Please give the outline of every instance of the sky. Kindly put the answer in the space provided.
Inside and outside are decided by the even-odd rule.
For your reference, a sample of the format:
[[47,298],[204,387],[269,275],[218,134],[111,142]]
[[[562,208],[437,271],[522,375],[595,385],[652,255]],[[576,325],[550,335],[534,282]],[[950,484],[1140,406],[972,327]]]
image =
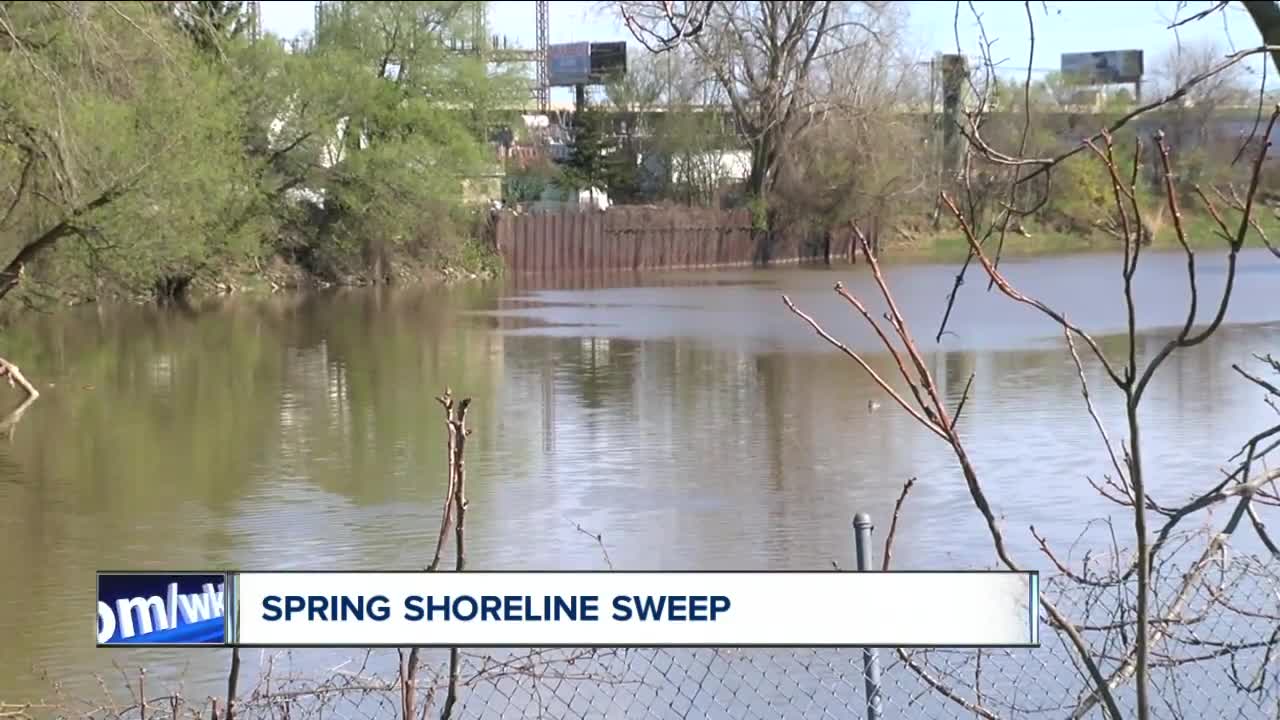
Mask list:
[[[1246,11],[1236,2],[1221,12],[1174,30],[1167,29],[1174,18],[1184,18],[1214,4],[1206,1],[1088,1],[1031,2],[1035,31],[1035,52],[1031,65],[1035,77],[1058,68],[1061,53],[1137,49],[1144,50],[1146,68],[1150,72],[1160,57],[1180,40],[1184,44],[1215,41],[1224,53],[1263,44]],[[957,3],[943,0],[905,1],[911,52],[921,58],[956,50],[957,28],[963,53],[978,56],[981,36],[969,2],[959,3],[960,15],[956,25]],[[549,42],[630,40],[634,51],[641,50],[605,1],[551,0]],[[1005,1],[972,2],[992,45],[992,57],[1006,73],[1026,73],[1030,45],[1025,3]],[[532,47],[535,41],[535,3],[531,0],[500,0],[490,3],[490,33],[508,36],[513,46]],[[312,30],[314,2],[304,0],[266,0],[261,3],[265,30],[287,38]],[[1263,66],[1260,55],[1247,65],[1256,74]],[[562,99],[558,88],[552,100]]]

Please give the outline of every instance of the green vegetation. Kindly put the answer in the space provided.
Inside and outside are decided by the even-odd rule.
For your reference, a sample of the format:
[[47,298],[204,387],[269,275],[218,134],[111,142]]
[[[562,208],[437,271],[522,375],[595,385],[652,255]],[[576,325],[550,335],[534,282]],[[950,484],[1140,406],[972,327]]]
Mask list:
[[[471,54],[449,50],[457,39],[471,39],[476,2],[368,2],[344,4],[326,16],[316,39],[291,48],[275,38],[250,39],[246,3],[234,2],[3,3],[0,12],[0,248],[0,296],[12,292],[26,306],[125,297],[157,298],[201,288],[315,278],[331,283],[381,281],[399,272],[423,272],[462,260],[479,267],[487,263],[471,241],[478,212],[465,200],[468,181],[495,170],[487,134],[522,87],[515,77]],[[273,280],[263,268],[291,268]]]
[[[944,192],[957,199],[969,221],[983,232],[1013,208],[1006,250],[1025,253],[1114,246],[1118,229],[1109,171],[1091,151],[1079,152],[1032,181],[1019,183],[1016,174],[1041,165],[1021,160],[1059,157],[1126,116],[1115,136],[1118,164],[1128,169],[1137,138],[1144,142],[1143,173],[1136,183],[1143,229],[1157,247],[1168,236],[1161,163],[1152,138],[1160,129],[1168,145],[1191,244],[1213,244],[1215,228],[1195,189],[1198,185],[1224,213],[1246,184],[1257,145],[1241,149],[1241,124],[1252,124],[1260,111],[1257,85],[1243,64],[1223,63],[1230,50],[1220,42],[1176,42],[1145,69],[1142,88],[1143,101],[1176,96],[1176,100],[1128,119],[1138,107],[1135,91],[1052,72],[1029,81],[1020,75],[1004,76],[971,56],[967,72],[939,57],[916,56],[903,4],[817,2],[699,3],[686,4],[694,30],[685,34],[672,25],[669,4],[644,0],[619,1],[636,41],[661,53],[638,57],[628,69],[642,78],[608,90],[622,111],[634,103],[660,107],[662,130],[682,137],[678,147],[665,147],[656,131],[648,149],[674,161],[685,151],[710,167],[733,151],[737,187],[680,195],[659,183],[649,198],[710,206],[729,203],[752,209],[758,229],[812,236],[853,223],[878,230],[881,249],[909,254],[947,247],[957,228],[938,199]],[[1274,3],[1246,4],[1264,38],[1279,26]],[[1279,204],[1271,175],[1261,185],[1259,215],[1272,213]],[[713,137],[731,126],[731,144]],[[719,112],[688,113],[691,104]]]
[[[369,2],[324,4],[316,36],[294,45],[256,36],[245,2],[0,2],[0,294],[11,308],[76,303],[108,298],[167,298],[198,290],[376,282],[458,268],[467,273],[496,271],[498,265],[478,239],[484,214],[476,188],[498,176],[491,131],[518,123],[505,109],[521,106],[528,80],[457,46],[476,46],[478,2]],[[937,211],[937,193],[960,182],[940,171],[937,122],[901,110],[918,106],[929,83],[897,56],[904,19],[889,11],[873,16],[877,33],[833,32],[822,12],[794,18],[797,29],[816,23],[825,48],[820,64],[743,90],[725,69],[764,60],[734,51],[735,23],[713,14],[705,38],[672,53],[634,58],[627,75],[608,84],[606,101],[581,113],[569,162],[559,168],[542,157],[511,164],[501,191],[508,202],[534,201],[549,189],[605,188],[614,202],[752,207],[760,228],[813,231],[876,217],[887,248],[945,247],[949,226]],[[1051,192],[1009,244],[1014,252],[1064,244],[1106,245],[1109,185],[1100,165],[1083,153],[1054,169]],[[1208,129],[1215,109],[1241,93],[1241,83],[1226,76],[1160,111],[1183,186],[1226,187],[1248,169]],[[1024,156],[1047,157],[1082,135],[1078,116],[1063,111],[1074,96],[1064,79],[1051,75],[1025,93],[1017,83],[997,84],[988,95],[998,112],[984,123],[983,137],[1009,152],[1019,146],[1022,119],[1031,118]],[[1175,56],[1162,71],[1176,84],[1221,54]],[[1115,93],[1088,122],[1100,124],[1129,108],[1132,98]],[[1211,235],[1195,197],[1183,198],[1198,243]],[[1003,201],[976,175],[968,180],[989,216]],[[1159,177],[1153,170],[1139,187],[1158,209]],[[769,15],[747,17],[762,32],[778,31]],[[1019,204],[1036,205],[1032,183]],[[1159,215],[1143,219],[1154,228],[1166,223]],[[817,89],[808,80],[811,73],[829,83]],[[1117,138],[1123,151],[1134,141],[1131,134]]]
[[[1002,257],[1020,257],[1120,250],[1122,240],[1104,231],[1086,232],[1064,232],[1032,222],[1023,224],[1024,235],[1011,229],[1007,232]],[[958,231],[943,230],[914,237],[898,236],[889,240],[889,259],[940,261],[962,261],[968,252],[968,242]],[[1196,213],[1188,216],[1184,225],[1190,247],[1199,251],[1225,252],[1226,244],[1208,214]],[[1148,247],[1155,250],[1172,250],[1180,247],[1172,225],[1164,225],[1155,231]],[[1258,216],[1258,224],[1271,240],[1280,236],[1280,217],[1268,212]],[[1256,232],[1250,231],[1245,241],[1244,248],[1261,248],[1265,246]],[[998,234],[989,239],[991,249],[998,243]]]

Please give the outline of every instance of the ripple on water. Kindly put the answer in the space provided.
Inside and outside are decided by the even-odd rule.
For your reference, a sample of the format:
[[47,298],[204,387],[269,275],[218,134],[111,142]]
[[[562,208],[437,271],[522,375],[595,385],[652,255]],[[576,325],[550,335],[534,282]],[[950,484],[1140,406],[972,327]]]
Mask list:
[[[864,266],[837,269],[689,274],[678,281],[585,289],[519,288],[514,297],[356,293],[279,312],[266,308],[201,314],[192,322],[158,326],[121,309],[106,334],[96,316],[33,331],[31,352],[68,358],[56,382],[96,385],[95,393],[46,394],[0,451],[0,505],[0,569],[25,583],[0,585],[0,638],[15,638],[0,660],[0,698],[38,686],[33,662],[71,681],[119,663],[187,677],[193,694],[220,689],[226,654],[94,651],[79,619],[92,602],[91,573],[101,567],[237,567],[247,569],[409,569],[429,560],[444,492],[443,427],[434,395],[447,385],[475,398],[468,452],[470,567],[498,569],[603,568],[599,534],[615,567],[637,569],[852,567],[851,517],[867,511],[883,529],[906,477],[919,478],[899,525],[894,564],[909,568],[989,566],[990,542],[947,446],[912,422],[849,360],[827,347],[779,302],[784,291],[887,376],[895,370],[864,325],[830,289],[838,278],[880,311],[877,292]],[[890,267],[890,280],[943,394],[957,403],[971,374],[975,379],[960,423],[968,448],[1019,557],[1040,566],[1030,524],[1062,547],[1074,542],[1085,521],[1114,512],[1085,483],[1109,468],[1095,428],[1084,410],[1076,369],[1051,324],[968,282],[941,347],[932,342],[955,266]],[[1161,499],[1177,499],[1200,487],[1250,432],[1275,416],[1230,368],[1280,341],[1280,305],[1274,303],[1274,273],[1243,272],[1227,326],[1213,343],[1175,355],[1149,388],[1143,448]],[[1116,329],[1115,258],[1089,257],[1008,264],[1009,274],[1028,291],[1067,305],[1070,317],[1100,334]],[[1152,253],[1140,276],[1149,329],[1177,324],[1186,290],[1181,258]],[[1122,406],[1083,347],[1086,377],[1113,441],[1123,433]],[[344,655],[316,650],[280,660],[299,670],[333,667]],[[1143,358],[1156,353],[1169,331],[1152,329],[1139,336]],[[1123,345],[1101,337],[1109,354]]]

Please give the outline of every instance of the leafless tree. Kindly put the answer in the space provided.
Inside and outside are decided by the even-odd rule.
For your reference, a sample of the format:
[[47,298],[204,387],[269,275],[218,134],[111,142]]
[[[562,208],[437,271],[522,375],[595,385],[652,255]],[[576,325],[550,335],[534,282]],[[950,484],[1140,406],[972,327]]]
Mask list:
[[[831,59],[824,75],[831,90],[822,103],[813,105],[811,122],[793,141],[793,150],[780,162],[773,194],[785,226],[788,219],[798,219],[815,231],[845,227],[852,221],[864,227],[888,227],[900,220],[907,224],[913,214],[923,215],[935,186],[936,156],[930,135],[931,127],[916,114],[902,112],[901,108],[925,105],[930,91],[925,63],[918,63],[900,47],[907,45],[887,27],[881,34],[883,53],[849,53]],[[904,235],[910,236],[909,229],[899,228]]]
[[1216,73],[1209,72],[1228,54],[1219,43],[1209,40],[1173,44],[1152,64],[1150,85],[1158,95],[1170,95],[1194,77],[1208,74],[1208,79],[1194,86],[1176,102],[1169,105],[1164,111],[1167,122],[1162,123],[1172,145],[1177,148],[1204,147],[1216,139],[1210,136],[1212,116],[1223,108],[1245,106],[1257,102],[1257,90],[1250,87],[1243,65],[1234,65]]
[[620,13],[628,29],[642,46],[652,53],[668,52],[701,33],[716,0],[681,0],[658,2],[638,2],[628,1],[619,4]]
[[[1044,537],[1031,530],[1043,553],[1069,582],[1106,596],[1117,614],[1106,622],[1068,616],[1046,591],[1040,596],[1050,626],[1073,649],[1086,689],[1078,698],[1070,717],[1082,717],[1100,705],[1109,718],[1123,717],[1115,690],[1130,682],[1136,692],[1135,715],[1143,720],[1152,716],[1152,667],[1171,667],[1238,652],[1244,645],[1223,645],[1214,653],[1175,651],[1181,626],[1201,619],[1197,613],[1229,613],[1232,587],[1222,571],[1222,555],[1241,524],[1248,523],[1273,555],[1278,552],[1262,521],[1261,510],[1280,501],[1272,487],[1280,472],[1260,467],[1262,458],[1280,446],[1280,424],[1257,432],[1231,459],[1221,478],[1209,480],[1201,493],[1183,503],[1157,497],[1148,478],[1154,471],[1144,456],[1140,407],[1158,370],[1173,355],[1211,340],[1226,318],[1246,238],[1260,232],[1254,218],[1261,176],[1280,107],[1264,116],[1249,156],[1249,174],[1243,186],[1222,188],[1181,187],[1168,139],[1160,132],[1123,156],[1113,133],[1144,112],[1193,96],[1249,56],[1270,51],[1263,46],[1228,55],[1180,77],[1181,83],[1075,146],[1042,156],[1029,156],[1026,138],[1031,128],[1029,71],[1023,87],[1025,122],[1012,147],[995,148],[985,136],[987,104],[980,96],[992,83],[973,83],[978,97],[965,113],[963,130],[970,143],[958,183],[940,199],[967,242],[970,254],[955,282],[958,289],[972,260],[976,262],[991,288],[1011,301],[1035,309],[1064,333],[1066,348],[1077,369],[1089,421],[1097,430],[1113,473],[1089,486],[1129,514],[1134,550],[1126,555],[1117,548],[1111,568],[1071,570]],[[999,269],[999,254],[1011,222],[1051,196],[1053,171],[1065,163],[1098,162],[1109,180],[1108,218],[1123,246],[1118,258],[1127,328],[1125,348],[1119,353],[1105,351],[1088,330],[1012,283]],[[957,427],[967,395],[949,408],[931,376],[913,333],[899,312],[888,281],[873,260],[872,271],[887,311],[883,325],[863,301],[838,284],[835,292],[872,326],[895,362],[898,377],[884,377],[785,297],[787,307],[830,343],[852,358],[902,409],[951,448],[973,503],[985,522],[999,564],[1012,570],[1026,567],[1014,554],[994,499]],[[1189,300],[1184,323],[1152,357],[1141,357],[1133,282],[1148,238],[1143,219],[1153,213],[1151,194],[1140,191],[1145,166],[1159,181],[1156,194],[1186,259]],[[1202,296],[1194,241],[1184,223],[1184,197],[1192,197],[1214,222],[1227,268],[1225,288],[1211,299]],[[1125,414],[1123,439],[1114,443],[1094,405],[1079,347],[1100,367],[1123,401]],[[1196,548],[1187,538],[1174,542],[1189,520],[1217,507],[1225,507],[1227,519]],[[974,212],[975,177],[994,178],[999,210],[984,219]],[[903,659],[929,686],[945,695],[951,691],[916,658]],[[1276,639],[1270,628],[1259,627],[1252,647],[1272,647]],[[1275,402],[1275,386],[1251,373],[1247,377]],[[1017,191],[1035,179],[1038,194],[1029,201]],[[1024,5],[1034,54],[1033,3]],[[1208,594],[1214,601],[1193,612],[1193,598]],[[994,717],[990,710],[956,700],[979,716]],[[994,73],[989,54],[978,73]]]
[[635,37],[648,47],[668,50],[682,43],[691,48],[707,73],[714,77],[725,93],[738,130],[751,149],[751,168],[747,186],[749,196],[764,199],[775,186],[778,168],[797,137],[814,121],[814,103],[833,89],[828,69],[832,60],[852,53],[873,55],[883,48],[881,35],[894,11],[881,2],[800,1],[673,3],[659,0],[651,2],[626,1],[617,3],[618,10]]

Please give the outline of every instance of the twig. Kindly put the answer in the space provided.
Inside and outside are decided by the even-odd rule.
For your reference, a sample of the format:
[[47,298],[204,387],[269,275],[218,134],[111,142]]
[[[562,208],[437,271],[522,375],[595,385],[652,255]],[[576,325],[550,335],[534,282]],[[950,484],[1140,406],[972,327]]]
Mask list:
[[447,433],[447,486],[435,551],[432,560],[426,568],[426,572],[433,572],[437,570],[441,561],[443,549],[447,541],[448,532],[452,524],[452,519],[457,491],[457,479],[455,465],[456,443],[454,429],[452,423],[452,407],[451,390],[446,388],[444,395],[436,398],[438,402],[444,407]]
[[[1232,67],[1251,56],[1271,52],[1279,48],[1263,45],[1227,55],[1223,62],[1193,77],[1169,94],[1132,110],[1088,138],[1095,141],[1101,139],[1105,133],[1113,134],[1136,118],[1152,110],[1181,99],[1194,87]],[[1036,166],[1032,172],[1018,180],[1025,183],[1048,171],[1053,167],[1086,149],[1086,145],[1082,143],[1055,156],[1042,158],[1031,158],[1017,157],[996,151],[982,138],[975,123],[971,121],[969,129],[961,128],[968,140],[978,148],[985,159],[996,164],[1011,166]]]
[[[1049,547],[1046,538],[1039,534],[1034,526],[1030,526],[1030,532],[1036,540],[1043,554],[1047,557],[1057,570],[1069,579],[1079,584],[1095,587],[1113,587],[1115,583],[1113,582],[1095,580],[1076,573],[1059,560]],[[1082,630],[1091,630],[1096,628],[1088,626],[1078,626]]]
[[[947,442],[960,466],[970,497],[978,511],[983,517],[997,556],[1002,564],[1011,571],[1018,571],[1019,567],[1010,554],[999,522],[968,455],[925,364],[916,347],[881,272],[877,258],[869,252],[867,259],[877,283],[890,309],[891,321],[908,352],[918,376],[914,378],[904,365],[899,362],[899,370],[906,382],[920,384],[928,394],[933,409],[927,418],[913,408],[878,375],[869,366],[859,355],[834,338],[812,318],[797,309],[788,297],[782,297],[788,308],[813,328],[818,335],[853,359],[912,416]],[[1101,694],[1109,712],[1115,718],[1120,718],[1120,712],[1099,668],[1083,638],[1075,627],[1057,608],[1051,600],[1041,593],[1041,604],[1053,623],[1065,633],[1093,681],[1102,687]],[[984,256],[979,255],[989,273],[994,273]],[[1017,292],[1001,281],[1001,289],[1006,292]],[[865,251],[867,240],[861,238]],[[970,242],[975,242],[969,232]]]
[[[1118,477],[1124,481],[1126,475],[1116,454],[1106,429],[1096,411],[1090,396],[1088,385],[1083,369],[1081,360],[1077,351],[1071,332],[1064,328],[1063,333],[1067,343],[1070,354],[1075,365],[1080,383],[1082,396],[1085,401],[1087,409],[1103,441],[1109,457]],[[1126,487],[1129,484],[1125,480]]]
[[946,439],[946,434],[938,425],[923,416],[920,411],[916,410],[873,369],[867,363],[862,357],[843,343],[837,340],[818,324],[814,319],[797,308],[787,295],[781,298],[789,310],[810,325],[818,335],[859,364],[885,392],[889,394],[899,405],[923,425],[941,438]]
[[[454,450],[451,463],[451,473],[455,479],[454,503],[457,520],[455,528],[456,551],[455,556],[455,572],[464,572],[466,567],[465,538],[465,516],[467,505],[465,490],[465,444],[470,431],[466,424],[466,415],[471,402],[471,398],[464,398],[455,407],[450,397],[439,399],[449,416],[448,422]],[[461,661],[458,647],[451,647],[450,651],[449,682],[446,698],[441,715],[441,720],[451,720],[457,700]]]
[[15,384],[20,387],[26,392],[28,400],[33,400],[41,396],[38,391],[23,374],[18,366],[1,357],[0,359],[0,378],[6,379],[12,388]]
[[573,524],[576,530],[594,540],[598,545],[605,561],[610,570],[615,569],[606,548],[601,533],[593,533],[585,529],[578,523],[574,522]]
[[1114,382],[1121,387],[1125,383],[1090,335],[1069,321],[1060,313],[1038,300],[1017,291],[991,263],[983,252],[971,228],[958,208],[945,191],[941,196],[944,203],[956,218],[965,237],[968,241],[971,249],[991,279],[995,281],[996,285],[1006,296],[1015,301],[1033,307],[1048,316],[1060,325],[1085,341]]
[[956,408],[953,420],[954,424],[958,424],[962,412],[966,405],[967,401],[970,396],[970,390],[977,373],[970,373]]
[[917,478],[912,476],[904,484],[895,504],[891,522],[885,540],[882,564],[882,570],[887,572],[891,568],[892,551],[899,519],[903,505]]
[[232,647],[231,665],[228,677],[227,690],[225,720],[234,720],[234,706],[236,701],[240,667],[240,647]]
[[1280,396],[1280,388],[1267,381],[1260,378],[1244,370],[1237,364],[1231,364],[1232,369],[1242,376],[1265,390],[1272,395]]
[[1173,29],[1199,20],[1219,11],[1224,9],[1229,3],[1227,0],[1217,0],[1209,7],[1186,18],[1174,22],[1168,25],[1166,29]]

